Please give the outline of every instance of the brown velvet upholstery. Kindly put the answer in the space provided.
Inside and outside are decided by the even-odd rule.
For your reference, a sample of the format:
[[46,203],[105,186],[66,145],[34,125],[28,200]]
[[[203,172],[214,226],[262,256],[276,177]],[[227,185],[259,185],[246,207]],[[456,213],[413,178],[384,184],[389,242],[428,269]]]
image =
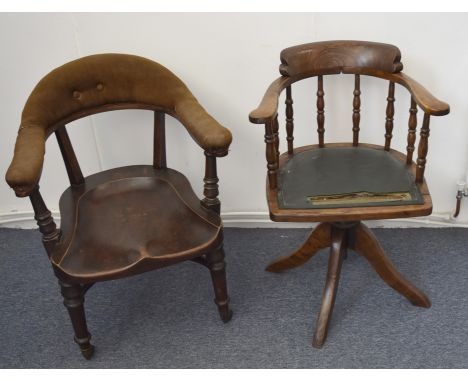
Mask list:
[[56,129],[66,123],[83,116],[93,114],[98,108],[109,105],[115,110],[135,107],[146,109],[161,109],[179,119],[197,143],[204,149],[211,152],[225,152],[231,143],[232,137],[230,131],[217,123],[203,108],[182,81],[170,71],[158,63],[138,56],[122,54],[101,54],[84,57],[68,63],[52,71],[39,82],[32,92],[23,110],[21,123],[15,148],[14,157],[6,176],[7,183],[13,188],[18,196],[27,196],[37,184],[42,170],[46,139]]

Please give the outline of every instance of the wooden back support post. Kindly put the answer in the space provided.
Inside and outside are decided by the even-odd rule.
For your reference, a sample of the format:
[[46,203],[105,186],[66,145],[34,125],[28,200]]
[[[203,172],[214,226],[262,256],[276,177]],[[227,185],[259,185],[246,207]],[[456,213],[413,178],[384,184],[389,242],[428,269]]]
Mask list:
[[323,79],[323,75],[318,75],[317,78],[318,87],[316,95],[317,95],[317,100],[316,104],[317,108],[317,124],[318,128],[317,128],[319,143],[319,147],[324,147],[324,134],[325,130],[324,125],[325,120],[324,107],[325,105],[324,100]]
[[67,132],[65,125],[55,130],[55,134],[64,162],[71,186],[78,186],[84,183],[84,178],[72,145]]
[[359,141],[360,121],[360,110],[361,102],[360,97],[361,93],[360,88],[360,75],[355,73],[355,87],[353,93],[354,96],[353,101],[353,114],[352,118],[353,124],[353,146],[358,146]]
[[293,143],[294,138],[293,133],[294,129],[293,106],[291,86],[286,87],[286,98],[285,102],[286,106],[286,128],[287,136],[288,154],[292,155],[294,150]]
[[154,111],[154,135],[153,158],[153,164],[154,168],[159,169],[166,168],[166,151],[165,128],[165,113],[161,111]]
[[417,105],[413,97],[411,99],[411,105],[409,111],[410,114],[408,124],[407,148],[407,157],[406,164],[411,166],[413,159],[413,153],[415,149],[416,134],[417,120]]
[[390,145],[392,137],[393,125],[394,109],[394,105],[395,97],[394,99],[395,83],[390,80],[389,84],[386,113],[385,134],[385,144],[384,149],[389,152],[390,148]]

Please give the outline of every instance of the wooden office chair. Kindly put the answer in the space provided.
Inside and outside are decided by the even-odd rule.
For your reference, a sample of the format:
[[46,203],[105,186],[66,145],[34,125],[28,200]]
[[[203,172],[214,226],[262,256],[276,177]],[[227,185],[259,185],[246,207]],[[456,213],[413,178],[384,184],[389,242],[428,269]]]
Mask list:
[[[430,302],[426,295],[399,274],[385,255],[375,236],[361,220],[400,218],[429,215],[432,211],[432,202],[424,177],[431,115],[441,116],[449,113],[449,106],[433,97],[426,89],[402,72],[401,54],[397,47],[386,44],[356,41],[327,41],[290,47],[281,52],[280,77],[270,85],[259,107],[250,114],[250,122],[265,125],[266,158],[268,163],[267,196],[271,220],[285,222],[320,222],[303,245],[291,255],[276,260],[266,268],[271,272],[279,272],[302,265],[322,248],[330,247],[330,253],[327,277],[313,340],[314,347],[321,347],[325,341],[337,290],[342,262],[349,247],[363,256],[386,283],[417,306],[430,307]],[[355,82],[352,119],[352,143],[325,143],[324,75],[353,74]],[[359,143],[361,94],[360,75],[377,77],[389,81],[385,125],[385,144],[381,146]],[[293,148],[293,106],[291,84],[309,77],[318,77],[317,106],[318,144]],[[393,129],[395,83],[404,86],[411,94],[407,152],[403,154],[390,148]],[[280,155],[277,111],[279,94],[286,88],[286,126],[288,151]],[[417,105],[424,111],[416,162],[412,162],[415,148],[417,120]]]
[[[232,139],[230,131],[218,124],[202,107],[181,80],[163,66],[142,57],[120,54],[101,54],[86,57],[70,62],[54,70],[41,80],[31,94],[24,108],[13,160],[5,178],[18,197],[29,196],[48,256],[61,287],[61,291],[73,325],[76,340],[84,357],[89,359],[94,351],[87,328],[83,304],[85,292],[96,282],[126,277],[192,259],[210,269],[216,301],[222,321],[228,322],[233,314],[229,311],[225,271],[222,228],[216,164],[216,157],[225,156]],[[65,126],[69,122],[97,113],[122,109],[143,109],[154,111],[154,160],[152,165],[142,165],[117,168],[83,177]],[[166,167],[165,126],[165,113],[175,117],[183,124],[197,144],[203,148],[206,158],[203,201],[198,199],[185,175]],[[52,133],[56,135],[71,185],[60,198],[61,227],[58,229],[39,192],[39,184],[45,151],[45,141]]]

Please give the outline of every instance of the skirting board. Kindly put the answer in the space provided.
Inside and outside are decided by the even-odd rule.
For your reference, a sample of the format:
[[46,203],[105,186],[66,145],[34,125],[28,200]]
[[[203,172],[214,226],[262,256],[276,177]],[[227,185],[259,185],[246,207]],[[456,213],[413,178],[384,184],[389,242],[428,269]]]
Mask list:
[[[278,223],[270,221],[268,212],[227,212],[221,214],[225,227],[252,228],[313,228],[317,223]],[[468,223],[464,222],[460,222],[453,218],[448,214],[434,214],[428,217],[401,219],[367,221],[366,224],[372,228],[408,228],[431,227],[435,228],[454,227],[468,228]],[[37,227],[34,217],[33,211],[12,211],[14,212],[0,213],[0,227],[11,228],[32,229]],[[52,211],[53,216],[58,226],[60,222],[60,217],[58,211]]]

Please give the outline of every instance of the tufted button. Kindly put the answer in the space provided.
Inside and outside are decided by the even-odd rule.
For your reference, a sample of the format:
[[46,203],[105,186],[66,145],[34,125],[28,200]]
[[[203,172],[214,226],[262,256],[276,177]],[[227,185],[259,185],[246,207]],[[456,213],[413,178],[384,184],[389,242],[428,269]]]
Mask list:
[[104,87],[102,83],[98,83],[96,87],[98,91],[102,91]]
[[77,99],[80,98],[81,94],[79,91],[74,91],[73,93],[73,97]]

